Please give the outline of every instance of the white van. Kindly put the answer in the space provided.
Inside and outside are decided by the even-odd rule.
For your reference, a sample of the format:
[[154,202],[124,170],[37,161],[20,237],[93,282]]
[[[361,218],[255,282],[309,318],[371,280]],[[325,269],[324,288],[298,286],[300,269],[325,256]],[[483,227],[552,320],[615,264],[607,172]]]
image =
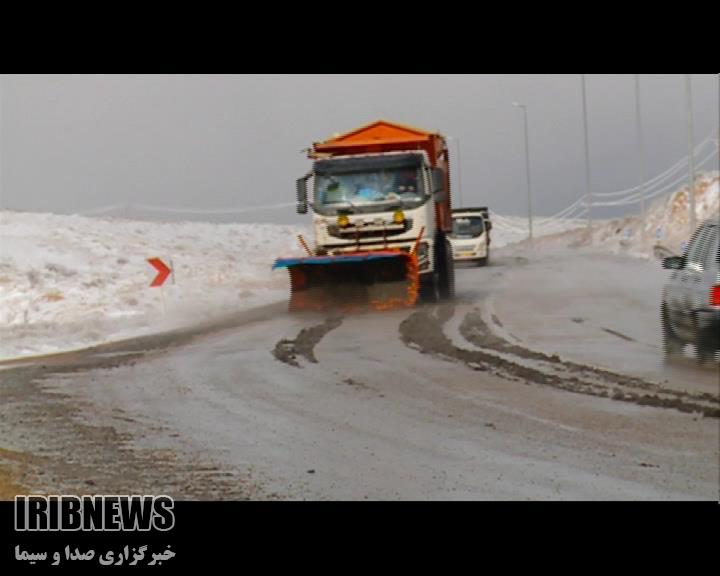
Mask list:
[[492,228],[487,207],[479,208],[465,208],[453,210],[453,230],[449,237],[453,251],[453,257],[456,262],[472,262],[484,267],[488,263],[490,254],[490,232]]

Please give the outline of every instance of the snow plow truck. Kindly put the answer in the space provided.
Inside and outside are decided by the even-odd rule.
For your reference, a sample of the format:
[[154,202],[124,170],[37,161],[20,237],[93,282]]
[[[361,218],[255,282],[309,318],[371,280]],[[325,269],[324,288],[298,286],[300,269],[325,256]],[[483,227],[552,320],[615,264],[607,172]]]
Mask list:
[[290,310],[369,309],[380,310],[413,307],[419,299],[431,302],[454,298],[455,284],[453,256],[449,236],[453,226],[451,205],[449,155],[446,139],[442,135],[385,121],[379,121],[311,146],[307,155],[313,162],[312,169],[297,181],[297,213],[304,214],[312,210],[314,235],[312,249],[303,237],[298,237],[307,257],[278,259],[272,268],[288,268],[291,282]]

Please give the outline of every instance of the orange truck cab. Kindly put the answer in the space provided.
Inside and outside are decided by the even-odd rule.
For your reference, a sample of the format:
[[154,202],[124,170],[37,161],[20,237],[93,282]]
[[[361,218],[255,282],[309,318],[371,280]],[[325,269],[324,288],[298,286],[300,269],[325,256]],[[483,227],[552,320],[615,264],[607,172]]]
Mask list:
[[309,152],[313,165],[308,174],[297,180],[297,211],[302,215],[312,210],[314,237],[313,257],[348,257],[353,254],[395,251],[413,255],[417,268],[421,296],[426,300],[435,301],[454,297],[454,268],[452,250],[449,238],[453,228],[450,182],[449,154],[446,140],[442,135],[386,121],[379,121],[313,145]]

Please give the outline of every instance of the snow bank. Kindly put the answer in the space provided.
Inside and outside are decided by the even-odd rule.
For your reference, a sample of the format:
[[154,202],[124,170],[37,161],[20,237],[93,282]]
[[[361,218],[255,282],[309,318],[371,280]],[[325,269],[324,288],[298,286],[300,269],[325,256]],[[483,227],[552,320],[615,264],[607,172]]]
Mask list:
[[[289,283],[286,270],[270,271],[275,257],[303,255],[296,238],[299,232],[311,238],[308,229],[294,226],[265,224],[162,223],[106,218],[11,212],[0,212],[0,359],[77,349],[117,339],[167,330],[224,315],[228,312],[288,299]],[[596,249],[649,258],[660,244],[668,252],[679,253],[688,237],[687,187],[649,206],[643,239],[638,216],[595,222],[591,238],[586,237],[585,220],[537,220],[535,248],[591,246]],[[527,234],[525,218],[492,214],[494,225],[492,233],[493,248],[512,245],[523,246]],[[717,215],[720,208],[720,180],[716,173],[699,177],[696,195],[698,222]],[[175,284],[169,279],[163,288],[148,287],[157,272],[146,261],[153,256],[174,264]]]
[[[292,226],[260,224],[160,223],[117,219],[2,211],[0,215],[0,359],[81,348],[112,340],[165,330],[220,316],[226,313],[288,298],[289,283],[286,270],[270,271],[274,259],[281,255],[301,255],[295,235],[308,231]],[[162,289],[148,287],[156,273],[145,259],[158,256],[166,262],[172,261],[175,272],[175,285],[169,277]]]
[[[492,248],[498,248],[522,243],[528,238],[528,228],[527,217],[507,216],[491,213],[491,220],[494,226],[491,232]],[[544,218],[533,218],[534,236],[536,238],[581,229],[586,226],[586,220],[574,219],[551,220]]]
[[[639,215],[607,220],[597,220],[593,222],[592,235],[588,238],[585,219],[553,222],[554,232],[535,237],[534,248],[543,249],[566,247],[587,247],[619,254],[648,259],[659,253],[681,254],[690,236],[689,226],[688,187],[688,185],[649,205],[644,225]],[[698,223],[708,219],[720,217],[720,178],[717,173],[708,173],[698,177],[695,189],[696,214]],[[501,217],[502,232],[510,242],[496,244],[521,246],[526,246],[527,226],[522,218]],[[505,229],[510,226],[514,227],[509,232]]]

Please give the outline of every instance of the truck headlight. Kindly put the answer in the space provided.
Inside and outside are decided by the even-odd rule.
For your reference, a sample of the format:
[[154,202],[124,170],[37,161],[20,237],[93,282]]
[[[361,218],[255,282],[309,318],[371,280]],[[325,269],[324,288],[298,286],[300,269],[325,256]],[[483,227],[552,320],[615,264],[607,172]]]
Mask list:
[[337,221],[338,226],[342,228],[349,226],[349,220],[348,216],[343,214],[343,215],[338,216]]
[[405,219],[405,216],[402,210],[397,210],[393,215],[393,222],[396,224],[400,224],[404,223]]
[[418,263],[419,269],[422,270],[429,268],[429,246],[427,242],[422,242],[418,247],[416,254]]

